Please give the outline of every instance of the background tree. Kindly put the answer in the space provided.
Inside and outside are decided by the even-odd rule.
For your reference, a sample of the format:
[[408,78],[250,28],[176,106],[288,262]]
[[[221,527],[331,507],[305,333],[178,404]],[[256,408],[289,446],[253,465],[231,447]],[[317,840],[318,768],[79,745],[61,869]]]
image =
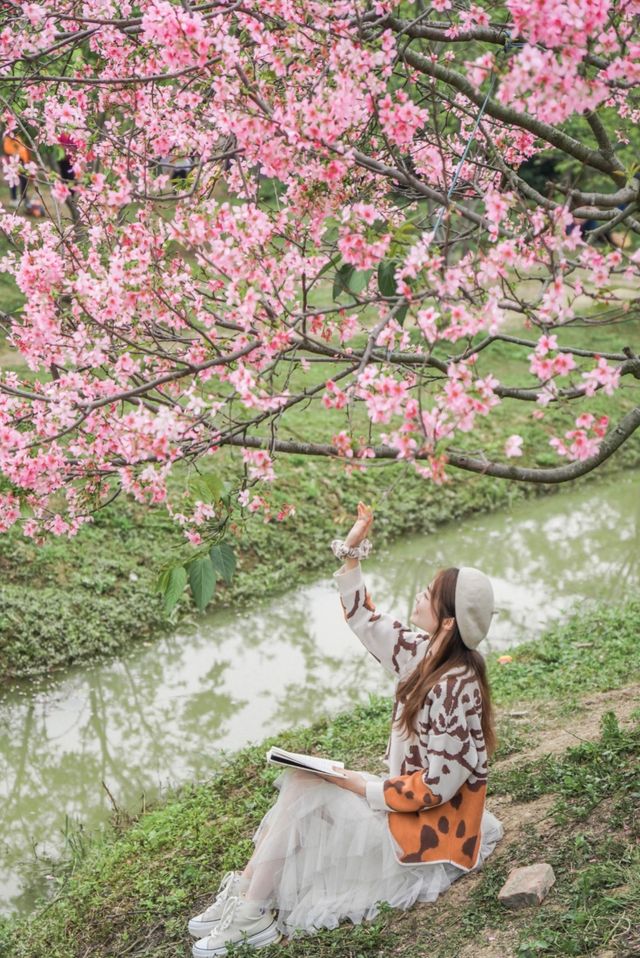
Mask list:
[[[208,525],[219,533],[235,509],[263,509],[278,453],[344,456],[350,466],[399,457],[430,481],[443,482],[449,466],[513,480],[558,484],[597,468],[640,426],[638,403],[612,422],[583,403],[597,392],[612,397],[622,387],[637,390],[640,362],[633,341],[639,268],[638,94],[640,50],[633,36],[640,5],[634,0],[551,0],[463,3],[319,2],[276,0],[203,3],[113,0],[36,3],[4,2],[0,46],[0,81],[5,132],[22,137],[37,158],[28,171],[51,216],[33,223],[11,210],[0,217],[6,249],[0,268],[14,277],[25,305],[4,319],[8,342],[25,357],[31,376],[5,372],[0,379],[1,530],[21,521],[25,535],[71,534],[123,489],[142,502],[165,502],[195,545]],[[539,466],[531,449],[522,465],[522,436],[507,428],[500,457],[487,455],[479,424],[504,402],[526,404],[540,421],[557,405],[567,412],[562,432],[550,420],[544,444],[554,449],[555,463]],[[167,498],[166,479],[177,461],[193,465],[191,506],[178,513]],[[204,461],[228,445],[243,449],[237,489],[225,487]],[[299,412],[312,402],[342,413],[342,428],[310,435]],[[618,348],[604,354],[585,342],[584,329],[606,324],[618,328]],[[520,383],[507,385],[495,375],[493,356],[507,349],[522,368]],[[73,181],[63,180],[52,161],[62,136],[73,143]],[[5,179],[15,183],[20,163],[4,161]],[[185,570],[163,583],[175,592],[184,587]],[[230,575],[230,554],[218,552],[215,563]],[[192,563],[189,576],[209,575]]]

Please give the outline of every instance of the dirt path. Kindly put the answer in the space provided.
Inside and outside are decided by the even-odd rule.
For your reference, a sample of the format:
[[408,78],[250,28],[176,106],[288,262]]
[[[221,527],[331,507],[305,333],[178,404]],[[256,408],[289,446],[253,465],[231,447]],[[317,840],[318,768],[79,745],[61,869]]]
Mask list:
[[[534,726],[535,733],[539,740],[536,746],[507,757],[495,765],[502,770],[534,760],[546,754],[557,754],[584,741],[593,740],[599,736],[601,717],[609,710],[613,710],[621,724],[626,724],[635,709],[640,709],[640,683],[634,683],[623,688],[597,693],[592,693],[581,701],[582,711],[567,718],[561,718],[545,704],[535,703],[520,711],[513,708],[497,711],[498,718],[520,716],[528,724]],[[514,724],[519,718],[513,718]]]

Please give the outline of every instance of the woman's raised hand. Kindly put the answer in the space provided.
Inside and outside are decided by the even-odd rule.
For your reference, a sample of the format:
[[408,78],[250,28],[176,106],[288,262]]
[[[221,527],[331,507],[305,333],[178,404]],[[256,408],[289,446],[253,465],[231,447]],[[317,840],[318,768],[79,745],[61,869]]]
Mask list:
[[365,538],[369,535],[373,521],[373,513],[372,508],[359,501],[358,506],[357,519],[346,537],[345,542],[347,547],[352,548],[360,545]]

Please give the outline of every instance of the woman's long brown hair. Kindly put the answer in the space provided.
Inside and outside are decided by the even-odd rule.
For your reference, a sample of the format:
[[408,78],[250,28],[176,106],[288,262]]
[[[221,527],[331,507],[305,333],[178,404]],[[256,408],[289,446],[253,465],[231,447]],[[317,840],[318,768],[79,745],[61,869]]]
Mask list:
[[[481,654],[464,645],[457,624],[444,637],[433,655],[427,655],[413,671],[399,683],[395,697],[403,706],[402,713],[396,724],[399,730],[408,736],[415,734],[417,717],[430,690],[452,669],[464,666],[475,673],[481,691],[482,703],[481,724],[488,756],[493,753],[497,744],[492,702],[485,663]],[[455,593],[459,569],[450,568],[438,573],[430,589],[432,607],[437,620],[437,627],[433,634],[434,639],[442,633],[444,619],[455,618]]]

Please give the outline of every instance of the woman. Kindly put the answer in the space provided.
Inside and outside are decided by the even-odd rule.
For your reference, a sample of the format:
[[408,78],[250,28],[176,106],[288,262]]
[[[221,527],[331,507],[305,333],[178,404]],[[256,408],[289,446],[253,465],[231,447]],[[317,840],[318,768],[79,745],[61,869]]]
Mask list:
[[484,808],[488,758],[496,744],[485,662],[475,649],[488,631],[493,611],[493,592],[487,576],[473,568],[443,570],[416,598],[411,620],[417,630],[406,628],[392,616],[377,612],[363,582],[358,558],[368,554],[372,512],[360,502],[358,518],[344,543],[337,540],[331,545],[344,564],[335,575],[347,623],[369,651],[395,679],[395,705],[386,761],[390,770],[387,779],[350,769],[342,779],[286,770],[275,782],[281,793],[254,835],[255,851],[243,873],[228,873],[213,904],[189,923],[190,934],[200,938],[193,947],[194,958],[226,954],[227,944],[245,941],[257,949],[287,936],[335,927],[345,918],[357,923],[375,917],[381,900],[404,910],[418,901],[433,901],[459,876],[479,868],[502,836],[502,825]]

